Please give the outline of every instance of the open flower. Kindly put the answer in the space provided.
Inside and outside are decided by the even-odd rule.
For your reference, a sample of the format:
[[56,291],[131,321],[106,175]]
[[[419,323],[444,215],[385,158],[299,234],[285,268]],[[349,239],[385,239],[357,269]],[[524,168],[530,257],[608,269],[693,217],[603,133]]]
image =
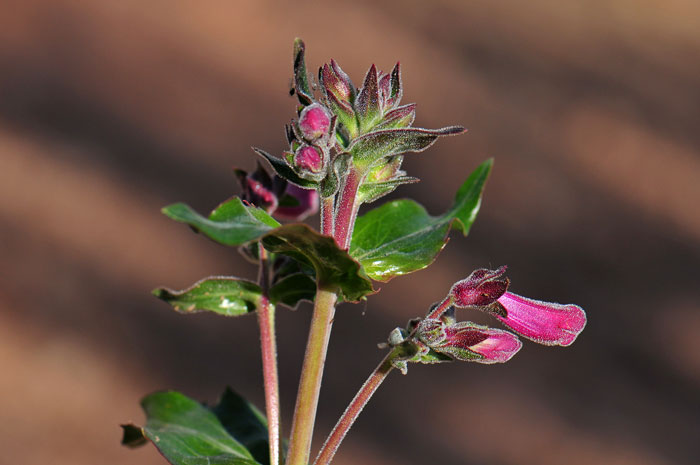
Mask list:
[[573,304],[564,305],[556,303],[550,303],[526,298],[506,291],[498,300],[494,308],[493,315],[509,328],[522,336],[541,344],[566,346],[571,345],[586,325],[586,314],[582,308]]

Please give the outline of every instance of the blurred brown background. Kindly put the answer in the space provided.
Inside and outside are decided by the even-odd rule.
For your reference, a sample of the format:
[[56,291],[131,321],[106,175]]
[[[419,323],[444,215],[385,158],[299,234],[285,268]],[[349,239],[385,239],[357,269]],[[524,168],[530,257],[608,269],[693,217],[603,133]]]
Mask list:
[[[148,294],[158,284],[181,288],[208,274],[254,275],[254,270],[234,252],[209,242],[159,214],[159,207],[182,199],[204,212],[236,191],[231,166],[253,167],[252,144],[278,154],[284,148],[283,124],[293,116],[294,101],[287,95],[293,37],[305,38],[311,70],[334,56],[357,83],[372,62],[386,71],[399,59],[404,72],[405,102],[418,102],[418,126],[466,125],[469,134],[441,141],[426,153],[407,156],[405,169],[424,180],[395,194],[417,198],[436,214],[446,208],[467,173],[489,155],[497,159],[480,215],[469,238],[454,237],[432,268],[391,282],[365,306],[342,306],[336,319],[317,425],[318,440],[325,435],[381,355],[375,346],[394,327],[421,313],[475,267],[509,264],[513,291],[539,299],[578,303],[588,311],[589,325],[571,348],[545,348],[529,342],[512,362],[497,367],[468,364],[411,367],[408,377],[391,374],[340,450],[337,464],[468,464],[472,465],[695,464],[700,457],[700,327],[698,276],[700,252],[700,52],[699,3],[689,0],[537,1],[357,1],[320,3],[137,1],[5,0],[0,9],[0,464],[163,464],[152,446],[133,451],[120,447],[119,423],[144,420],[137,401],[145,392],[173,387],[201,400],[214,401],[227,383],[261,406],[262,394],[256,320],[177,315]],[[279,311],[280,358],[285,427],[288,431],[310,311],[309,305],[295,312]]]

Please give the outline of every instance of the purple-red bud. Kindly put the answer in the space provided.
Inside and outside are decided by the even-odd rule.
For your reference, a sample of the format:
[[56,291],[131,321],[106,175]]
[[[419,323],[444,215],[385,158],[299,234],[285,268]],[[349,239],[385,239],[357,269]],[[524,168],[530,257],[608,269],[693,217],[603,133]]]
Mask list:
[[[507,331],[485,327],[469,322],[461,322],[450,325],[446,325],[445,330],[446,337],[440,348],[436,350],[461,360],[474,361],[485,364],[502,363],[511,359],[522,347],[522,343],[517,336]],[[474,359],[469,352],[478,354],[482,358]]]
[[309,141],[313,141],[322,137],[329,133],[331,126],[331,117],[327,110],[322,105],[315,103],[304,108],[299,119],[299,128],[304,138]]
[[480,306],[487,306],[492,304],[498,300],[507,290],[509,283],[508,278],[501,278],[506,271],[506,267],[502,266],[496,270],[478,269],[471,273],[469,277],[454,284],[450,291],[450,295],[452,298],[455,306],[459,307]]
[[323,157],[319,150],[312,146],[304,145],[297,150],[293,158],[294,164],[298,169],[308,171],[315,174],[320,172],[323,168]]
[[506,291],[498,300],[492,313],[497,318],[506,326],[522,336],[541,344],[566,346],[571,345],[586,325],[587,319],[584,310],[575,304],[564,305],[539,301],[523,297]]

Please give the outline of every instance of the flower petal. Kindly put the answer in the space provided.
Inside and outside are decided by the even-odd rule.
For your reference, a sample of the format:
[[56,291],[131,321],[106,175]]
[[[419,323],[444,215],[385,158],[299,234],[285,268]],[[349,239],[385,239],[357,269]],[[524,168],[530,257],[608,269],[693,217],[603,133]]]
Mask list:
[[485,364],[502,363],[511,359],[522,347],[522,343],[517,336],[507,331],[485,327],[469,322],[463,322],[445,326],[446,339],[436,350],[462,360],[474,361]]
[[494,312],[494,316],[509,328],[522,336],[541,344],[567,346],[573,343],[576,338],[586,325],[586,314],[582,308],[574,304],[564,305],[539,301],[523,297],[506,291],[497,301],[506,311],[504,315]]

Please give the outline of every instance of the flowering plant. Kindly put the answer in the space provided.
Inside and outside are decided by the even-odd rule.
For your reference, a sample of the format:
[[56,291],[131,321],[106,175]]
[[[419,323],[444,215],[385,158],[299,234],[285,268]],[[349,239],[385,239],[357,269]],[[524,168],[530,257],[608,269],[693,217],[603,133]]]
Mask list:
[[[255,313],[259,322],[266,407],[265,415],[228,388],[217,405],[210,408],[174,391],[157,392],[141,401],[147,417],[145,426],[123,425],[123,444],[134,447],[151,441],[171,464],[294,464],[308,465],[319,393],[336,303],[359,302],[376,292],[371,281],[385,281],[429,266],[444,247],[451,228],[466,236],[479,211],[482,191],[493,164],[489,159],[476,168],[457,191],[452,207],[435,217],[413,200],[393,200],[358,217],[360,205],[373,202],[404,184],[419,181],[400,169],[405,154],[424,151],[441,137],[464,133],[460,125],[431,130],[413,127],[416,105],[400,105],[403,91],[399,63],[387,74],[372,65],[358,89],[334,60],[320,68],[316,84],[306,74],[304,42],[297,39],[294,45],[294,85],[292,91],[298,99],[297,118],[285,127],[289,149],[278,158],[256,147],[255,152],[270,166],[271,172],[259,164],[253,173],[236,170],[242,193],[220,204],[206,218],[180,202],[162,209],[165,215],[224,245],[238,247],[242,254],[260,266],[258,282],[231,277],[209,277],[184,290],[156,289],[153,293],[181,313],[208,311],[231,317]],[[580,307],[542,302],[511,294],[505,266],[495,270],[479,269],[453,285],[444,299],[430,308],[426,315],[392,331],[383,346],[388,352],[347,408],[316,457],[315,464],[330,464],[343,438],[384,378],[395,368],[406,375],[409,363],[433,364],[459,360],[489,364],[509,361],[523,346],[518,336],[546,345],[571,345],[586,324],[586,315]],[[315,304],[288,445],[280,436],[280,418],[274,314],[277,306],[295,307],[304,299]],[[508,329],[496,329],[457,319],[457,308],[477,309],[493,316]],[[320,210],[320,232],[298,222]],[[298,221],[281,225],[277,219]]]

